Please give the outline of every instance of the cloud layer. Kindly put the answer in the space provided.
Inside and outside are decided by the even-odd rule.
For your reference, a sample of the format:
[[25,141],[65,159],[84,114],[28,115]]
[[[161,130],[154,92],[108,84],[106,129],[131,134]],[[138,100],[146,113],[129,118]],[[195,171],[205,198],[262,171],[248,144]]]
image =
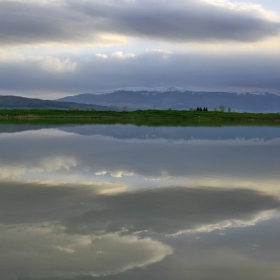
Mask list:
[[1,12],[0,23],[1,44],[26,44],[55,42],[56,43],[73,43],[106,44],[115,40],[106,39],[106,34],[121,36],[138,37],[147,39],[182,42],[197,41],[237,41],[254,42],[269,36],[274,36],[280,33],[280,23],[269,18],[269,14],[257,6],[251,5],[241,6],[230,4],[226,1],[220,5],[202,0],[196,1],[192,0],[178,1],[142,1],[138,0],[134,1],[65,1],[61,0],[48,2],[34,1],[0,1],[0,8]]
[[[255,133],[253,128],[250,132],[244,134],[242,130],[237,133],[228,128],[228,135],[233,134],[233,139],[222,140],[225,136],[219,130],[209,133],[216,133],[216,141],[200,138],[199,132],[188,129],[177,136],[181,141],[172,145],[173,139],[164,139],[165,136],[159,133],[160,138],[154,141],[137,141],[136,134],[133,140],[123,141],[109,136],[113,134],[95,136],[75,135],[75,127],[71,128],[64,128],[68,133],[53,129],[46,129],[38,131],[19,133],[15,135],[11,134],[3,134],[0,139],[0,152],[1,156],[0,165],[3,170],[13,166],[19,169],[32,169],[39,168],[48,172],[50,165],[55,171],[61,169],[77,174],[86,170],[93,173],[106,171],[115,175],[121,172],[128,174],[133,173],[146,178],[161,178],[163,170],[167,176],[181,177],[206,176],[231,176],[236,173],[236,178],[277,179],[276,175],[279,168],[279,161],[277,156],[280,152],[279,139],[274,128],[259,131]],[[148,131],[144,129],[137,128],[142,135],[149,133],[157,138],[157,131]],[[129,128],[124,127],[118,131],[124,135],[130,133]],[[262,132],[272,138],[267,141],[261,141]],[[107,133],[96,127],[96,133]],[[167,130],[167,134],[172,135],[172,130]],[[187,136],[196,140],[188,139],[184,140]],[[261,163],[258,158],[262,158]],[[247,137],[247,141],[243,138]]]
[[162,86],[177,85],[191,88],[246,91],[270,91],[274,93],[279,93],[280,83],[279,75],[280,71],[280,60],[279,55],[254,53],[228,55],[228,54],[217,54],[193,52],[187,53],[169,53],[164,51],[152,50],[135,55],[116,52],[111,56],[104,54],[98,54],[88,58],[80,58],[74,57],[66,59],[61,59],[48,57],[27,57],[13,61],[7,60],[2,62],[0,66],[0,83],[2,92],[20,92],[25,95],[39,96],[50,92],[60,92],[61,95],[96,91],[104,89],[112,89],[127,86]]
[[[271,273],[265,278],[274,279],[278,275],[279,249],[277,241],[279,237],[279,159],[279,135],[277,128],[225,128],[225,132],[219,128],[157,128],[137,127],[138,134],[134,134],[135,126],[85,126],[65,125],[58,130],[46,125],[39,126],[23,125],[2,125],[0,129],[0,242],[1,276],[7,279],[93,279],[97,277],[101,279],[163,279],[210,279],[225,279],[230,270],[231,279],[235,279],[242,270],[241,279],[264,279],[268,269]],[[202,176],[207,182],[212,181],[212,186],[200,184]],[[179,187],[175,182],[179,175],[183,178]],[[276,183],[273,188],[268,183],[273,177]],[[217,180],[222,176],[227,176],[229,181]],[[165,176],[175,176],[169,182]],[[199,179],[191,181],[192,175]],[[257,269],[259,278],[254,277]],[[144,177],[140,185],[139,177]],[[235,185],[239,179],[240,186]],[[260,138],[265,134],[265,139]]]
[[275,13],[267,11],[258,4],[235,4],[229,1],[199,0],[170,1],[140,0],[131,1],[125,0],[112,1],[88,0],[77,1],[73,0],[40,1],[16,0],[12,1],[2,0],[0,4],[0,77],[0,94],[21,94],[29,96],[59,97],[68,94],[130,86],[162,86],[175,85],[207,89],[236,90],[265,90],[279,93],[279,46],[280,19]]
[[143,267],[162,260],[166,256],[172,254],[172,250],[170,247],[148,238],[140,240],[135,236],[130,236],[122,237],[117,234],[109,234],[97,237],[93,235],[71,235],[64,232],[63,228],[56,224],[47,223],[39,224],[33,225],[14,225],[10,226],[0,225],[1,234],[0,239],[1,251],[0,255],[2,260],[0,266],[2,274],[6,279],[17,279],[20,275],[30,278],[43,279],[47,277],[54,277],[61,279],[71,278],[75,279],[82,275],[90,275],[94,277],[119,273],[137,267]]

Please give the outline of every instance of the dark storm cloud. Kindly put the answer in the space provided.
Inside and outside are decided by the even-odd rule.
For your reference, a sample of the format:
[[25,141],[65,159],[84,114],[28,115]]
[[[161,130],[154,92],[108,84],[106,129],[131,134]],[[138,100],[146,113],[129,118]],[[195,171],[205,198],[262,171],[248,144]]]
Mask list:
[[[128,236],[122,237],[117,234],[100,235],[96,239],[93,232],[89,232],[86,236],[67,234],[63,226],[66,218],[85,212],[88,207],[93,208],[98,207],[95,203],[95,197],[94,187],[90,190],[81,186],[57,186],[53,188],[47,185],[33,184],[20,184],[0,183],[1,203],[0,209],[4,211],[0,214],[0,239],[1,255],[0,271],[3,279],[17,279],[27,277],[31,279],[49,279],[48,276],[56,276],[56,279],[73,279],[81,275],[104,275],[118,273],[136,267],[142,267],[161,260],[172,253],[171,248],[149,238],[142,241],[135,236]],[[4,202],[5,197],[8,201]]]
[[200,226],[213,224],[232,219],[250,220],[260,211],[272,209],[280,206],[280,203],[272,197],[267,196],[246,190],[228,190],[189,188],[172,188],[167,188],[124,193],[117,195],[100,197],[96,200],[107,206],[101,209],[95,209],[89,210],[81,215],[69,218],[66,223],[68,231],[73,232],[85,233],[93,230],[109,232],[116,232],[120,231],[124,228],[130,233],[146,230],[157,233],[173,234],[185,229],[195,229]]
[[157,40],[184,42],[193,41],[240,41],[244,42],[257,41],[269,36],[274,36],[278,34],[280,29],[279,23],[265,18],[260,12],[249,8],[244,10],[232,9],[226,6],[219,6],[200,1],[189,0],[183,1],[143,1],[138,0],[134,1],[106,1],[70,1],[44,2],[0,1],[0,28],[1,44],[28,44],[49,42],[72,43],[96,43],[100,38],[101,32]]
[[18,62],[2,62],[0,66],[0,89],[4,92],[17,91],[26,96],[34,94],[39,97],[40,92],[44,93],[53,92],[76,93],[90,92],[103,89],[112,89],[129,86],[143,86],[147,87],[176,85],[180,86],[204,88],[208,90],[217,89],[230,91],[233,87],[240,90],[263,90],[278,94],[280,86],[280,60],[279,55],[254,53],[250,54],[234,54],[230,55],[193,52],[185,54],[174,54],[157,51],[148,51],[134,57],[126,58],[107,57],[107,59],[96,57],[85,59],[70,58],[70,63],[76,63],[76,67],[69,70],[66,65],[65,72],[62,64],[62,72],[55,71],[56,63],[51,69],[45,70],[43,60],[36,61],[28,59]]
[[[210,279],[221,280],[225,279],[230,280],[259,280],[266,279],[273,280],[279,277],[279,269],[280,245],[278,241],[280,232],[279,218],[260,222],[252,227],[244,227],[230,228],[222,231],[218,230],[192,235],[180,235],[175,238],[165,238],[164,242],[173,247],[176,253],[160,262],[153,265],[146,270],[145,279],[171,279],[179,280],[183,279],[194,280],[208,280]],[[126,280],[130,279],[143,280],[143,274],[141,270],[135,271],[129,271],[115,277],[101,277],[102,280]]]
[[[138,270],[122,274],[120,278],[114,275],[112,279],[142,279],[144,274],[149,279],[157,279],[163,272],[162,279],[170,279],[168,271],[182,279],[187,273],[190,279],[210,279],[201,275],[197,278],[197,271],[207,271],[207,276],[218,276],[214,279],[225,279],[228,272],[236,276],[233,271],[242,270],[242,276],[245,270],[251,271],[253,266],[257,270],[256,262],[272,269],[277,268],[279,253],[278,243],[279,227],[277,221],[261,223],[255,227],[223,229],[224,236],[217,235],[217,230],[209,233],[200,232],[193,234],[173,236],[162,236],[165,234],[174,233],[183,229],[191,229],[201,225],[208,225],[230,219],[242,219],[244,224],[256,216],[260,211],[274,209],[280,205],[277,199],[251,190],[188,188],[172,187],[154,190],[145,190],[113,195],[98,195],[93,187],[67,185],[49,186],[44,184],[0,183],[1,263],[1,270],[6,279],[45,279],[47,275],[51,279],[95,279],[91,275],[98,276],[122,272],[137,266],[142,267],[156,262],[169,255],[166,259],[142,270],[139,277]],[[153,239],[141,238],[129,234],[138,230],[148,230],[144,235],[151,235]],[[257,271],[261,278],[250,277],[240,279],[263,279],[261,271]],[[123,235],[114,233],[124,229],[128,229]],[[170,255],[172,252],[171,245],[176,254]],[[213,266],[209,272],[209,264]]]
[[0,26],[1,44],[3,45],[16,44],[27,44],[31,45],[35,43],[56,42],[60,43],[73,42],[81,40],[84,41],[86,37],[94,36],[94,32],[90,32],[86,24],[84,24],[82,15],[73,11],[68,11],[62,1],[58,1],[58,4],[51,3],[8,1],[0,1]]
[[203,225],[209,225],[232,219],[251,220],[261,211],[274,209],[280,206],[280,202],[271,196],[265,195],[256,191],[232,189],[224,190],[213,188],[192,188],[172,187],[157,189],[152,189],[109,195],[102,195],[95,192],[94,185],[90,188],[82,185],[72,185],[50,186],[42,184],[1,183],[0,212],[0,220],[1,224],[40,223],[55,220],[66,226],[66,230],[70,233],[88,234],[108,233],[113,233],[125,230],[130,233],[147,230],[151,232],[169,234],[176,233],[182,230],[195,229]]

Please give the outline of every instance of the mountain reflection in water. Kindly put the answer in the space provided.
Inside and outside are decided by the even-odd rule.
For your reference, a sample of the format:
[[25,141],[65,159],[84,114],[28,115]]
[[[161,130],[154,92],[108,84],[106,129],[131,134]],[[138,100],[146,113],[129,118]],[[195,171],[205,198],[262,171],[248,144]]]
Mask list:
[[0,125],[0,269],[3,279],[196,279],[279,279],[280,244],[278,240],[280,232],[280,202],[279,181],[280,127],[224,127],[220,128],[194,127],[139,127],[131,125],[68,125],[60,126]]

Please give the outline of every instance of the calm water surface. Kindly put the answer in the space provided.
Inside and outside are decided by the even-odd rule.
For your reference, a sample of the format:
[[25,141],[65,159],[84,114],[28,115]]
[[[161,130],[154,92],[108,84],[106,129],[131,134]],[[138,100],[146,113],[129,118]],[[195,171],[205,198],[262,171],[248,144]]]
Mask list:
[[72,279],[76,280],[103,279],[142,279],[247,280],[280,279],[280,127],[224,127],[220,128],[198,127],[139,127],[131,125],[31,126],[33,125],[0,125],[0,279],[50,279]]

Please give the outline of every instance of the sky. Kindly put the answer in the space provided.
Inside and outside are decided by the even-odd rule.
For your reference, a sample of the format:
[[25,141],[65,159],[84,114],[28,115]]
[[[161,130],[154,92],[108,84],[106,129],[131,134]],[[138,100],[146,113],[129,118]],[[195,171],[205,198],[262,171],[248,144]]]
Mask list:
[[0,95],[15,95],[51,99],[88,92],[100,92],[128,87],[160,87],[177,86],[195,90],[251,92],[270,92],[280,95],[280,2],[274,0],[195,0],[42,0],[0,0]]

